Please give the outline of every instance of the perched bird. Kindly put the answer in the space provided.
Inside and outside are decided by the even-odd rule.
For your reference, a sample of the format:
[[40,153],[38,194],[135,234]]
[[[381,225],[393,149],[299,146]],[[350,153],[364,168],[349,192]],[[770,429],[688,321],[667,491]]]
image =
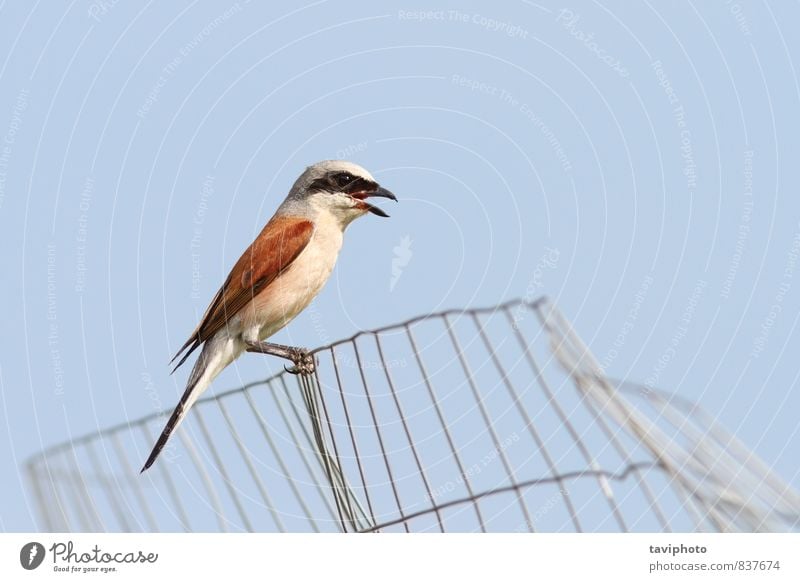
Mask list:
[[286,198],[251,245],[244,252],[211,302],[198,326],[172,360],[182,356],[175,368],[179,368],[193,351],[202,346],[202,350],[190,374],[185,391],[163,430],[141,472],[151,466],[190,408],[218,374],[245,351],[274,355],[291,360],[294,364],[291,373],[308,373],[313,371],[314,361],[306,350],[263,341],[281,329],[304,309],[320,291],[332,272],[342,243],[344,230],[355,219],[367,213],[388,217],[384,211],[366,201],[369,197],[385,197],[396,201],[394,194],[380,186],[366,170],[355,164],[343,161],[322,161],[307,168],[295,182]]

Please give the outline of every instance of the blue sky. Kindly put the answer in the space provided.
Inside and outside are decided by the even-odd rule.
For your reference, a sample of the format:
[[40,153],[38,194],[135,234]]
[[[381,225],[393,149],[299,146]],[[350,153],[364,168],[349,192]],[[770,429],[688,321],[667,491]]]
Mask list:
[[[388,221],[369,216],[349,228],[339,264],[327,287],[310,309],[274,338],[282,343],[312,346],[436,309],[488,305],[516,297],[552,296],[611,374],[680,393],[700,403],[793,484],[799,484],[797,410],[800,219],[797,115],[800,93],[796,73],[798,6],[736,3],[576,3],[552,8],[528,2],[382,5],[350,2],[280,3],[74,3],[60,8],[11,0],[0,8],[0,258],[4,312],[0,369],[3,421],[0,529],[11,531],[35,529],[33,500],[16,467],[42,447],[172,406],[182,389],[186,371],[170,377],[167,362],[191,330],[235,260],[272,213],[299,172],[315,160],[346,157],[365,166],[400,198]],[[229,388],[279,370],[282,363],[248,355],[220,376],[214,389]]]

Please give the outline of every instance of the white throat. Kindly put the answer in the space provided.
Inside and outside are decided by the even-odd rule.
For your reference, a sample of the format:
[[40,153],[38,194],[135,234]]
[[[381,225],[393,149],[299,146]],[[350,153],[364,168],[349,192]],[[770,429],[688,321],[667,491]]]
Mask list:
[[351,206],[342,205],[340,196],[323,193],[308,198],[308,205],[311,209],[312,218],[315,223],[325,223],[330,226],[337,225],[342,233],[350,223],[365,212],[355,207],[355,201]]

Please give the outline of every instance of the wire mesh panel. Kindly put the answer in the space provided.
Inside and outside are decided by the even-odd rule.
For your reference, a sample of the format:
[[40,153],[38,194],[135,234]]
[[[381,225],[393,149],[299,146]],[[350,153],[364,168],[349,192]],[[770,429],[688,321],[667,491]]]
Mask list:
[[778,531],[798,528],[800,497],[739,442],[691,403],[644,387],[610,381],[563,316],[546,300],[514,302],[487,309],[443,312],[356,336],[315,350],[317,365],[314,374],[293,376],[286,373],[199,401],[152,469],[140,476],[136,471],[165,420],[154,415],[54,447],[33,458],[27,465],[46,529],[69,531],[301,531],[396,532],[675,531]]

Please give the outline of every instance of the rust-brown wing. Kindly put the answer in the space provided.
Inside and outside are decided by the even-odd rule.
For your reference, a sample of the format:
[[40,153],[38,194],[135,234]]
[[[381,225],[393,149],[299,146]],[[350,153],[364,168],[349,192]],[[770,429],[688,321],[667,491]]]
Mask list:
[[241,310],[264,288],[292,264],[310,241],[313,231],[313,223],[305,218],[276,216],[271,219],[254,241],[237,261],[226,280],[213,299],[197,328],[175,356],[173,361],[188,349],[176,366],[177,370],[191,353],[226,325],[227,321]]

